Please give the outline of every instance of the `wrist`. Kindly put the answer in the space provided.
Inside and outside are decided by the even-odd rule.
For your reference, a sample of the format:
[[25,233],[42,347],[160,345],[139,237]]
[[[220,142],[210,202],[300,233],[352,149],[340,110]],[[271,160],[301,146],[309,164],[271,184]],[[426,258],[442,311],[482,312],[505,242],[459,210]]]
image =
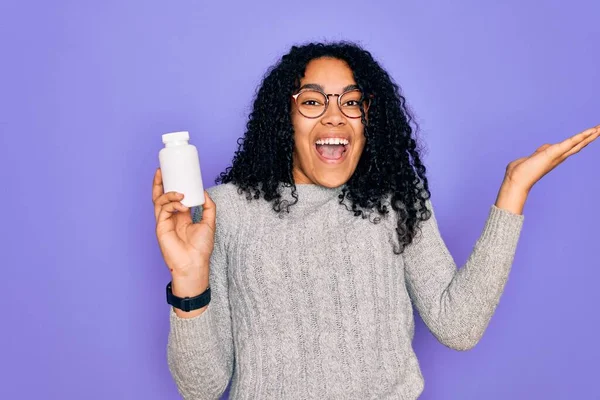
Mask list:
[[524,207],[529,192],[529,189],[520,186],[511,181],[510,179],[506,178],[502,184],[495,202],[496,207],[506,210],[515,214],[522,215]]
[[206,291],[209,286],[209,280],[207,276],[205,279],[198,278],[180,277],[173,276],[171,282],[172,292],[175,296],[184,298],[185,297],[193,297],[197,296]]
[[[174,276],[171,282],[171,291],[174,296],[182,298],[190,297],[188,298],[196,297],[204,293],[208,289],[209,285],[208,279],[204,280],[200,279],[194,280],[190,280],[189,278],[179,279]],[[189,311],[185,311],[177,307],[173,307],[173,311],[178,317],[187,319],[196,317],[202,314],[208,306],[208,305],[201,308]]]
[[501,192],[511,193],[511,195],[517,195],[523,197],[523,196],[527,197],[531,189],[530,185],[518,181],[520,180],[515,180],[510,173],[506,173],[502,182],[501,188]]

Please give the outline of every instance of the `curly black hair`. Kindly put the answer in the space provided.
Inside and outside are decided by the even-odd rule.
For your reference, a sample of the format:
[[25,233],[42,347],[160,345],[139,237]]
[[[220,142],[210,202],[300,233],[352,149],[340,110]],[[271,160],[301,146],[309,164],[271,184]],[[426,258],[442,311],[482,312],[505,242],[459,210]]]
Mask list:
[[[300,46],[295,46],[274,65],[268,69],[256,94],[244,136],[238,140],[238,147],[230,167],[220,174],[215,183],[235,183],[240,193],[246,192],[248,199],[259,199],[262,193],[265,200],[273,203],[273,208],[276,212],[289,211],[289,207],[297,203],[298,198],[292,172],[293,165],[294,131],[291,118],[292,107],[290,97],[298,90],[308,64],[311,60],[326,57],[344,60],[353,72],[354,79],[364,95],[372,98],[367,120],[363,112],[362,119],[366,141],[364,149],[355,171],[343,187],[340,196],[340,205],[346,197],[353,205],[347,210],[366,219],[375,208],[380,215],[388,214],[388,203],[397,213],[397,231],[399,245],[394,247],[394,253],[401,254],[406,246],[412,242],[420,221],[425,221],[431,217],[431,211],[427,209],[426,202],[431,196],[426,175],[426,169],[421,160],[414,133],[417,129],[398,86],[367,50],[352,42],[343,41],[331,43],[311,43]],[[291,188],[295,201],[290,203],[281,196],[282,184]],[[378,216],[373,222],[380,222]],[[414,132],[411,123],[415,125]]]

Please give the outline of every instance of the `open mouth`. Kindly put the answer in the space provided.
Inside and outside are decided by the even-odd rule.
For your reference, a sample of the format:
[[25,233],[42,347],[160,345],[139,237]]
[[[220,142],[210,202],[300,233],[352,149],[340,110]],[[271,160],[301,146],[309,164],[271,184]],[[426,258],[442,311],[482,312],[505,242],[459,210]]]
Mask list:
[[343,161],[348,151],[350,144],[347,139],[337,138],[328,138],[319,140],[315,144],[315,148],[320,157],[324,162],[331,163],[335,163]]

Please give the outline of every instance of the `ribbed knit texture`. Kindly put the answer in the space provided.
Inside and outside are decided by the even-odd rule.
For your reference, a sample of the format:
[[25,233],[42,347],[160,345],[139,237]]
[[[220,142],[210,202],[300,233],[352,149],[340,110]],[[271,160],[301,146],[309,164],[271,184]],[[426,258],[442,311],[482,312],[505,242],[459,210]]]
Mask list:
[[277,215],[265,199],[248,201],[231,183],[213,187],[207,190],[217,205],[216,241],[210,267],[211,302],[202,315],[188,319],[179,318],[171,309],[167,364],[184,399],[219,399],[233,377],[229,399],[417,399],[425,386],[412,345],[414,331],[413,305],[438,340],[446,346],[459,350],[471,349],[481,338],[498,303],[511,268],[524,217],[492,206],[468,262],[459,270],[439,233],[435,215],[423,224],[422,231],[400,257],[392,252],[396,242],[395,214],[389,214],[377,224],[355,216],[339,203],[339,190],[313,185],[298,185],[299,203],[291,207],[289,214]]

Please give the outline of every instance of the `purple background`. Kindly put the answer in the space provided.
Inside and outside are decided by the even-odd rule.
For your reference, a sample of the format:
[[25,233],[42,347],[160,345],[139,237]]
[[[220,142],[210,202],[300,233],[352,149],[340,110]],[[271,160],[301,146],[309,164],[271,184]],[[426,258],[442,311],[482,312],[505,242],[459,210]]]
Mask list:
[[[494,5],[479,2],[355,1],[317,3],[180,1],[90,1],[3,1],[0,5],[0,111],[2,194],[1,345],[0,399],[176,399],[178,395],[168,372],[165,353],[168,329],[168,308],[163,294],[169,275],[160,254],[154,232],[151,184],[163,132],[188,129],[200,153],[205,184],[212,187],[216,174],[228,165],[244,127],[254,91],[266,69],[295,43],[325,39],[348,39],[362,42],[401,85],[419,121],[428,149],[425,157],[442,234],[459,265],[465,262],[482,228],[509,161],[529,154],[545,142],[554,143],[600,122],[600,4],[595,1],[508,1]],[[600,304],[598,247],[600,143],[594,143],[545,177],[533,190],[525,209],[525,223],[510,280],[486,335],[475,349],[467,353],[449,350],[437,343],[419,319],[414,343],[427,385],[422,399],[598,399]]]

